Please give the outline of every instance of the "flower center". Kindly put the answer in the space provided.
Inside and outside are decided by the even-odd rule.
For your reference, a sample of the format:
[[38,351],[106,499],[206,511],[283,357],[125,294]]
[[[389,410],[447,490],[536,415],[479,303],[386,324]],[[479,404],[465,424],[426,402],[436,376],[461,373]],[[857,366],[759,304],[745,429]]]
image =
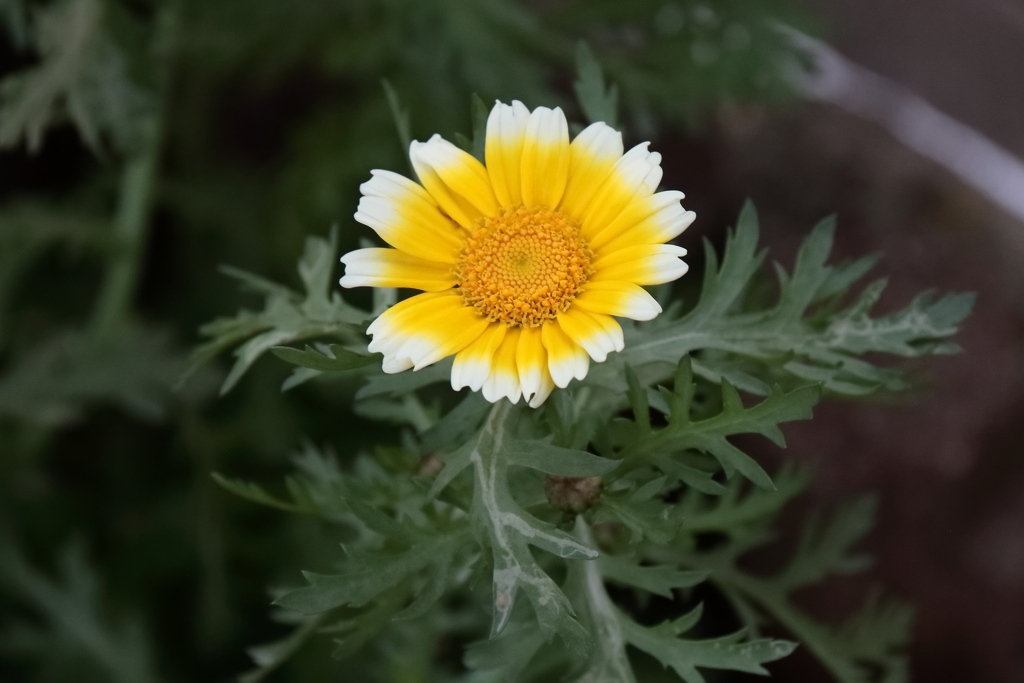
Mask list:
[[592,272],[590,264],[592,253],[580,234],[578,224],[559,212],[541,208],[519,207],[504,210],[499,216],[481,218],[463,250],[457,272],[464,301],[492,321],[501,321],[510,326],[536,327],[567,309]]

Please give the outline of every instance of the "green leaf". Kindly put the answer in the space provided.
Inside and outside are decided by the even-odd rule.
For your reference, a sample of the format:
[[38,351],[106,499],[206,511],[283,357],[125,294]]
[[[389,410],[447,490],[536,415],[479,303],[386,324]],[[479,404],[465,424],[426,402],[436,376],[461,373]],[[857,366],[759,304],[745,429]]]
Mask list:
[[369,365],[380,360],[380,354],[369,355],[352,352],[337,344],[331,344],[328,353],[322,353],[307,345],[304,351],[285,346],[270,347],[270,351],[276,356],[287,362],[303,367],[325,372],[335,372],[351,370]]
[[524,441],[512,440],[505,445],[503,453],[509,463],[531,468],[548,474],[571,477],[595,477],[605,475],[620,465],[619,461],[593,455],[586,452],[554,446],[547,441],[535,440]]
[[186,360],[173,352],[166,333],[131,325],[120,336],[98,339],[84,332],[66,331],[40,344],[23,355],[0,378],[0,415],[14,416],[35,424],[53,426],[71,423],[81,418],[87,408],[97,404],[114,404],[144,420],[158,420],[164,417],[172,398],[171,389]]
[[267,492],[260,486],[254,483],[226,477],[217,472],[212,472],[211,477],[225,490],[249,501],[290,512],[311,512],[312,510],[309,506],[300,504],[286,502],[275,497]]
[[238,677],[239,683],[260,683],[289,659],[315,634],[323,619],[323,615],[318,615],[307,619],[290,634],[282,639],[261,645],[247,648],[246,652],[258,667],[242,674]]
[[612,582],[637,588],[671,599],[673,598],[672,589],[679,588],[690,588],[706,580],[708,576],[707,571],[682,571],[671,565],[645,566],[638,564],[641,558],[637,556],[630,557],[603,555],[599,560],[600,570],[605,579]]
[[194,351],[191,366],[178,382],[180,386],[197,370],[225,350],[235,347],[236,361],[221,387],[221,396],[231,390],[257,359],[275,347],[312,338],[331,337],[353,342],[364,341],[358,327],[370,315],[345,303],[337,292],[332,292],[337,250],[337,230],[335,225],[327,240],[317,237],[307,237],[304,254],[297,267],[306,291],[304,297],[284,286],[233,268],[223,268],[224,272],[238,279],[250,288],[265,295],[265,307],[260,313],[242,310],[233,318],[220,318],[200,328],[200,333],[211,340]]
[[408,160],[408,156],[412,139],[411,133],[410,116],[408,109],[403,107],[397,94],[390,82],[386,79],[382,79],[381,81],[395,125],[399,140],[403,150],[403,154]]
[[676,523],[672,507],[663,503],[660,497],[668,477],[660,477],[638,487],[632,487],[624,491],[605,490],[598,501],[595,523],[610,521],[617,521],[625,525],[631,532],[631,542],[635,543],[645,538],[655,543],[668,543],[675,534]]
[[532,545],[565,559],[596,558],[598,553],[551,524],[540,521],[521,508],[514,500],[509,489],[508,474],[509,463],[505,455],[514,425],[512,405],[503,400],[493,408],[469,454],[469,460],[473,463],[475,484],[472,511],[474,522],[483,530],[493,557],[493,602],[492,637],[501,632],[507,624],[520,589],[526,593],[537,616],[541,632],[549,641],[557,632],[570,650],[583,654],[589,650],[590,642],[586,632],[574,618],[572,608],[564,593],[537,563],[529,549]]
[[[598,560],[573,562],[570,566],[570,577],[566,587],[597,644],[594,657],[589,660],[586,671],[577,681],[635,681],[625,648],[628,643],[646,652],[673,669],[688,683],[703,683],[703,678],[696,668],[709,668],[766,674],[763,664],[787,656],[796,647],[795,643],[765,639],[747,640],[743,631],[721,638],[709,640],[687,640],[677,637],[697,625],[702,613],[700,606],[676,620],[653,627],[640,626],[611,602],[604,586],[605,579],[656,589],[657,593],[670,596],[672,587],[695,585],[707,576],[701,572],[679,572],[670,567],[638,567],[634,559],[602,557]],[[576,523],[576,534],[584,543],[593,543],[593,537],[581,516]]]
[[643,627],[621,612],[619,618],[626,641],[660,661],[664,666],[672,668],[686,683],[704,683],[704,678],[696,669],[703,668],[738,671],[749,673],[767,675],[763,664],[786,657],[794,651],[798,644],[788,641],[767,639],[745,640],[746,633],[742,631],[720,638],[704,640],[688,640],[677,637],[699,618],[700,607],[696,610],[697,616],[687,615],[674,622],[666,622],[654,627]]
[[[605,589],[603,573],[606,557],[598,559],[570,562],[566,591],[570,595],[582,622],[586,624],[595,644],[592,655],[586,661],[586,669],[575,679],[578,683],[595,682],[635,683],[636,679],[626,651],[626,642],[617,607],[613,604]],[[596,545],[591,530],[582,516],[577,516],[575,526],[575,534],[586,545]]]
[[382,373],[369,376],[368,381],[356,394],[357,401],[377,396],[399,396],[437,383],[450,381],[453,358],[449,357],[418,371],[406,371],[394,374],[388,374]]
[[815,515],[808,518],[794,558],[788,567],[775,578],[775,583],[783,589],[790,589],[815,583],[830,574],[847,574],[860,572],[870,564],[870,558],[863,555],[850,555],[850,549],[861,540],[873,527],[877,502],[874,497],[867,496],[840,507],[825,525]]
[[791,275],[778,266],[780,297],[771,308],[750,307],[745,302],[766,254],[757,250],[758,224],[755,208],[748,202],[740,215],[735,232],[729,232],[721,265],[713,248],[706,242],[704,278],[698,305],[677,321],[664,318],[626,329],[625,349],[607,362],[592,369],[585,382],[619,392],[628,389],[622,369],[625,364],[637,370],[664,367],[686,353],[693,353],[697,372],[710,381],[728,381],[754,394],[768,394],[767,376],[790,387],[806,382],[821,383],[826,392],[856,396],[882,389],[893,391],[906,388],[898,372],[863,359],[866,354],[883,353],[908,358],[956,352],[957,347],[948,341],[971,310],[974,298],[972,294],[953,294],[938,298],[927,292],[915,298],[905,309],[874,319],[870,314],[884,287],[882,281],[868,286],[845,309],[838,310],[838,303],[875,262],[873,256],[837,266],[826,265],[836,227],[833,219],[824,220],[812,231],[799,252]]
[[[362,607],[384,592],[426,570],[433,574],[447,575],[452,557],[469,539],[468,530],[464,529],[448,533],[425,535],[407,550],[398,554],[363,556],[354,559],[354,571],[335,575],[326,575],[303,572],[309,586],[291,591],[275,600],[275,604],[306,614],[317,614],[339,606]],[[431,594],[435,600],[439,595],[436,591]]]
[[579,41],[576,52],[577,78],[573,85],[578,101],[588,120],[592,123],[601,121],[613,128],[617,128],[618,87],[615,83],[606,87],[603,71],[586,42]]
[[485,163],[486,132],[487,122],[489,115],[489,109],[485,102],[475,92],[471,98],[472,136],[469,149],[470,153],[481,163]]
[[460,403],[424,432],[420,446],[420,454],[427,455],[433,453],[450,444],[465,444],[475,432],[490,410],[490,404],[477,392],[470,392]]
[[[716,457],[729,479],[737,472],[762,488],[773,489],[774,485],[770,478],[754,460],[728,441],[727,437],[742,433],[761,434],[780,446],[784,446],[784,438],[777,424],[790,421],[811,418],[811,407],[816,404],[820,396],[820,389],[816,386],[805,386],[785,394],[778,386],[768,398],[749,408],[744,407],[740,396],[728,382],[721,384],[723,409],[718,415],[696,422],[690,420],[690,405],[693,392],[688,359],[684,358],[680,363],[680,375],[674,392],[668,395],[666,400],[669,404],[669,426],[652,432],[645,432],[642,424],[639,431],[620,455],[623,460],[664,463],[664,457],[687,450],[701,451]],[[688,474],[682,471],[671,472],[672,468],[661,464],[662,468],[686,481]]]
[[13,147],[24,138],[31,154],[41,149],[45,129],[67,116],[74,123],[84,144],[98,154],[102,153],[102,138],[109,135],[123,152],[138,145],[154,108],[153,97],[134,83],[129,76],[129,66],[122,51],[111,38],[104,24],[104,5],[98,0],[67,0],[37,9],[34,25],[37,45],[42,59],[41,64],[7,76],[0,84],[0,146]]
[[[828,574],[847,574],[865,569],[868,557],[852,552],[852,547],[862,539],[873,519],[874,501],[870,497],[842,506],[825,525],[815,516],[808,522],[797,550],[788,566],[772,577],[754,576],[737,565],[745,553],[764,544],[771,537],[763,533],[739,534],[728,544],[708,553],[668,552],[686,567],[710,572],[710,580],[718,585],[734,604],[743,607],[740,613],[748,620],[760,618],[751,606],[762,609],[797,638],[840,683],[868,683],[875,680],[891,683],[906,683],[908,669],[904,649],[908,641],[911,610],[901,603],[880,600],[877,592],[871,595],[864,607],[838,628],[819,623],[794,605],[790,596],[796,590],[818,582]],[[752,521],[752,529],[764,523]],[[733,508],[736,512],[742,508],[741,503]]]
[[768,524],[782,507],[805,489],[810,479],[809,468],[796,466],[790,463],[783,466],[773,478],[776,489],[769,491],[755,487],[741,496],[742,480],[737,479],[732,482],[724,495],[707,496],[692,492],[688,493],[679,503],[682,514],[681,530],[690,533],[720,532],[732,535],[743,535],[749,532],[750,528]]
[[467,668],[478,671],[494,672],[500,676],[499,681],[513,683],[523,680],[530,680],[522,675],[545,642],[544,635],[530,622],[523,620],[510,623],[500,636],[488,640],[475,642],[467,646],[463,660]]
[[46,662],[76,656],[76,675],[83,677],[98,673],[101,679],[121,683],[154,683],[158,680],[149,643],[141,622],[136,618],[111,619],[104,615],[100,603],[101,592],[98,577],[86,561],[82,548],[77,545],[68,545],[58,558],[59,578],[53,579],[41,573],[31,566],[9,536],[0,530],[0,586],[5,586],[16,599],[30,608],[42,618],[38,626],[25,624],[13,629],[5,629],[0,637],[0,649],[27,646]]

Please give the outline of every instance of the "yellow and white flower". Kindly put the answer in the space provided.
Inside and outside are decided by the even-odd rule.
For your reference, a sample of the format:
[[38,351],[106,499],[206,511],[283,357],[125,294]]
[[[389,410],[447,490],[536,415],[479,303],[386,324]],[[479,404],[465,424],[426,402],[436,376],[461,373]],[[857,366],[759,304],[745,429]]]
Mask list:
[[363,195],[354,219],[376,231],[392,248],[356,249],[341,258],[347,269],[340,285],[409,288],[424,291],[386,310],[369,327],[369,351],[382,353],[385,373],[422,368],[454,354],[451,384],[456,391],[467,386],[493,403],[504,397],[515,403],[522,396],[535,408],[545,401],[555,386],[564,387],[588,373],[590,359],[602,363],[610,352],[623,350],[623,331],[613,316],[649,321],[661,312],[661,306],[640,286],[674,281],[687,271],[682,247],[666,244],[691,224],[696,214],[681,207],[682,192],[655,192],[662,178],[660,156],[643,143],[624,153],[621,134],[603,123],[592,124],[570,142],[567,123],[561,110],[538,107],[531,112],[516,100],[510,105],[496,103],[487,120],[485,164],[439,136],[411,144],[410,156],[420,184],[389,171],[375,170],[361,189]]

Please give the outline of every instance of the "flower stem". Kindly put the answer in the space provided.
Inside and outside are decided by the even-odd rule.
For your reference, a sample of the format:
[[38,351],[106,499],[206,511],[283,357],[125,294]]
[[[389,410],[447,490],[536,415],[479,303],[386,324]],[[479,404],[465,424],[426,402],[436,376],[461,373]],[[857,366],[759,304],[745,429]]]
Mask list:
[[157,35],[154,44],[157,51],[157,100],[154,112],[141,122],[139,145],[128,157],[121,175],[117,207],[113,223],[113,248],[105,278],[92,314],[91,331],[94,338],[107,337],[126,324],[130,318],[132,300],[136,288],[151,209],[158,169],[165,125],[166,94],[170,78],[171,58],[167,50],[171,44],[177,22],[177,2],[167,3],[157,19]]
[[147,123],[144,144],[140,152],[128,159],[122,172],[117,210],[114,221],[114,251],[93,313],[92,330],[96,336],[106,336],[127,321],[130,313],[131,300],[135,290],[150,211],[160,147],[162,115],[157,115]]

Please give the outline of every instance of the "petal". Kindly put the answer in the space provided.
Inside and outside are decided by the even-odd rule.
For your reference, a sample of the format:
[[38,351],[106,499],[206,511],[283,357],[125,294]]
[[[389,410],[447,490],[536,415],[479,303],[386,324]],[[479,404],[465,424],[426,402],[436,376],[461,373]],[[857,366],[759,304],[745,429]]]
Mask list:
[[418,328],[394,354],[399,358],[407,358],[414,363],[414,370],[419,370],[449,356],[459,352],[478,339],[488,326],[489,321],[477,313],[475,309],[466,306],[460,303],[440,312],[429,318],[417,321]]
[[536,394],[529,402],[530,408],[538,408],[545,402],[552,392],[555,386],[549,373],[546,368],[542,368],[541,382]]
[[451,379],[452,388],[457,391],[467,386],[473,391],[479,391],[490,374],[494,356],[506,333],[507,327],[504,323],[492,323],[474,342],[456,354],[452,370]]
[[675,245],[639,245],[620,249],[600,258],[593,263],[595,271],[590,279],[590,283],[614,280],[631,282],[640,285],[649,285],[665,283],[677,279],[687,272],[689,266],[678,258],[686,254],[686,250]]
[[493,359],[490,373],[482,388],[482,392],[485,399],[493,403],[504,397],[509,399],[513,404],[517,403],[522,393],[516,364],[516,355],[519,338],[522,328],[514,327],[508,329]]
[[524,398],[529,402],[541,388],[543,377],[547,372],[546,368],[547,362],[546,352],[542,343],[540,327],[522,327],[516,352],[516,365]]
[[[398,303],[385,311],[367,327],[367,334],[374,336],[367,348],[372,353],[378,352],[384,354],[384,372],[397,372],[412,366],[409,362],[404,369],[394,362],[398,360],[394,355],[407,339],[418,330],[417,322],[430,317],[438,310],[448,310],[454,300],[461,304],[462,296],[452,290],[441,292],[420,294],[409,298]],[[399,367],[389,371],[388,367]]]
[[631,202],[653,194],[661,180],[660,154],[649,152],[647,148],[649,143],[643,143],[631,149],[615,163],[609,175],[597,190],[581,221],[581,233],[589,240],[600,233],[616,219]]
[[522,201],[528,207],[556,208],[562,198],[567,182],[570,157],[570,147],[567,122],[561,109],[557,107],[553,110],[538,106],[530,115],[522,154],[521,173]]
[[436,134],[425,143],[415,141],[410,144],[410,159],[422,185],[450,217],[465,228],[471,228],[475,220],[485,215],[495,215],[499,208],[491,187],[489,176],[484,166],[471,155]]
[[582,380],[588,372],[590,359],[586,351],[570,339],[557,321],[547,321],[542,328],[542,340],[547,353],[549,373],[554,383],[561,388],[565,388],[573,378]]
[[588,243],[598,256],[630,245],[662,243],[672,240],[686,229],[692,223],[696,216],[694,212],[684,210],[679,201],[684,198],[683,192],[667,191],[637,199],[630,203],[623,212],[598,234],[591,238]]
[[583,291],[574,299],[573,304],[594,313],[598,313],[644,321],[653,319],[662,312],[662,308],[654,298],[641,287],[630,282],[618,281],[593,281],[586,284]]
[[615,164],[623,155],[622,134],[601,121],[589,126],[578,134],[570,146],[570,162],[567,185],[560,208],[577,221],[581,221],[590,201],[602,183],[606,180]]
[[364,286],[379,287],[396,287],[417,289],[427,291],[441,291],[453,287],[457,282],[452,266],[448,264],[425,260],[396,249],[384,248],[366,248],[352,251],[341,257],[341,262],[345,264],[345,273],[340,282],[341,286],[347,288]]
[[441,212],[433,198],[418,184],[396,173],[382,170],[373,170],[371,179],[360,186],[362,196],[354,219],[371,228],[387,243],[411,255],[430,260],[448,263],[455,263],[464,240],[459,228]]
[[502,206],[510,207],[522,203],[521,180],[520,169],[530,112],[521,102],[514,100],[510,106],[497,101],[487,120],[485,152],[486,167],[495,196]]
[[586,350],[593,360],[604,363],[609,352],[622,350],[625,345],[621,328],[615,320],[608,315],[591,313],[579,307],[572,307],[566,311],[558,314],[557,319],[563,332],[576,344]]

